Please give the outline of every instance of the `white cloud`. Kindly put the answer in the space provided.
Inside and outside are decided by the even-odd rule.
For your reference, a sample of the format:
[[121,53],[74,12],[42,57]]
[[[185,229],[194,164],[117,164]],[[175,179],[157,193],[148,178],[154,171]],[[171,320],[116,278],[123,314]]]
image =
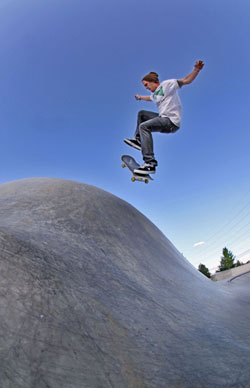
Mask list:
[[193,247],[198,247],[203,245],[207,243],[203,241],[202,242],[198,242],[193,245]]

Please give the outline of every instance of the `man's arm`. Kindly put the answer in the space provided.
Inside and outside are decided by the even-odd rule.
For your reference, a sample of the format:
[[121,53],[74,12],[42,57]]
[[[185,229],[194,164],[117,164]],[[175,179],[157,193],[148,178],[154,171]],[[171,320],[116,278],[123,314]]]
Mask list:
[[184,78],[177,81],[180,87],[183,87],[181,86],[186,85],[192,83],[197,76],[200,70],[203,68],[204,64],[202,60],[198,60],[200,61],[196,61],[193,71],[188,75]]
[[150,97],[151,96],[143,96],[136,94],[138,95],[135,95],[136,100],[137,100],[152,101]]

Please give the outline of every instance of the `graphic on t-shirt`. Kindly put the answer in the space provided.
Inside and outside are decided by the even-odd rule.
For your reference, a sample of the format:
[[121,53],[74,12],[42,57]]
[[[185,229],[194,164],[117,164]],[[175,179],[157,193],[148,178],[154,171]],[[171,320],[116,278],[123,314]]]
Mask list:
[[154,96],[158,96],[156,95],[160,96],[164,96],[164,94],[162,86],[160,86],[159,90],[157,90],[154,94]]

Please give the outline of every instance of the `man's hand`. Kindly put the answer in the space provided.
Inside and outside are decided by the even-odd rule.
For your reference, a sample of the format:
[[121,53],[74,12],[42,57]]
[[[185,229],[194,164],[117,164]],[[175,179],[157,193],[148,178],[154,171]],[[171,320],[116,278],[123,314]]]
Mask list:
[[204,66],[204,64],[202,60],[199,60],[195,63],[193,71],[189,74],[189,75],[182,79],[180,79],[177,81],[180,87],[183,87],[181,86],[186,85],[192,83],[199,73],[199,72]]
[[136,94],[135,96],[136,100],[151,101],[151,100],[150,96],[143,96]]
[[204,67],[204,62],[202,60],[198,60],[198,62],[197,60],[194,66],[195,69],[199,71]]

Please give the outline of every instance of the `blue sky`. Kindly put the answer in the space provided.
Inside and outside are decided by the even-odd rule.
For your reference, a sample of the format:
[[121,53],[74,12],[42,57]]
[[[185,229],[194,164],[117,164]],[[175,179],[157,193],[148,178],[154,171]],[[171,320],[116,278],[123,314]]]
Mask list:
[[[250,158],[250,122],[249,117],[250,85],[249,68],[250,4],[248,0],[212,0],[205,2],[194,0],[121,1],[105,0],[0,0],[0,86],[1,151],[0,155],[1,183],[23,178],[42,176],[70,179],[98,186],[129,202],[153,221],[195,267],[201,262],[213,270],[219,263],[222,250],[225,245],[243,261],[250,259],[250,184],[249,176]],[[135,101],[134,94],[148,94],[139,80],[150,71],[158,72],[161,80],[172,78],[181,78],[190,73],[197,58],[205,61],[205,67],[193,83],[182,88],[179,93],[183,107],[182,128],[174,135],[154,134],[155,152],[159,165],[153,182],[148,185],[130,182],[130,172],[121,169],[120,156],[128,152],[141,163],[141,153],[123,144],[123,138],[133,136],[138,109],[156,110],[154,103]]]

